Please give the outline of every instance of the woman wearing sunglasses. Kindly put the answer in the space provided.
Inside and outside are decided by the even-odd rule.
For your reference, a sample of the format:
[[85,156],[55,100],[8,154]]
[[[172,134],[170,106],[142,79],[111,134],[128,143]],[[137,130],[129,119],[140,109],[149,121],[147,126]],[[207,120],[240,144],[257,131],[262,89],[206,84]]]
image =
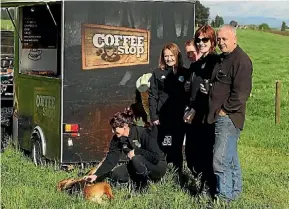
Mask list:
[[197,177],[201,174],[201,185],[200,192],[205,189],[209,189],[210,194],[214,195],[215,181],[212,164],[212,159],[214,139],[214,125],[210,124],[207,124],[208,102],[208,94],[210,87],[210,80],[213,69],[217,62],[218,56],[215,51],[216,43],[216,37],[214,29],[208,25],[204,25],[197,30],[195,34],[195,43],[200,53],[202,53],[202,57],[191,65],[189,70],[190,74],[188,78],[191,83],[190,101],[188,106],[185,111],[184,121],[191,124],[187,130],[185,151],[187,164],[192,173]]

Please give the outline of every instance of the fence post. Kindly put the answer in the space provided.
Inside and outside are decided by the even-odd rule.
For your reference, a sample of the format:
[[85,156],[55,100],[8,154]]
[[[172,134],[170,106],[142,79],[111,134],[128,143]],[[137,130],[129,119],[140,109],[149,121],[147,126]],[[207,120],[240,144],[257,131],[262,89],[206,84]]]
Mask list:
[[279,124],[280,122],[280,117],[281,101],[281,81],[277,80],[276,83],[276,87],[275,102],[275,124]]

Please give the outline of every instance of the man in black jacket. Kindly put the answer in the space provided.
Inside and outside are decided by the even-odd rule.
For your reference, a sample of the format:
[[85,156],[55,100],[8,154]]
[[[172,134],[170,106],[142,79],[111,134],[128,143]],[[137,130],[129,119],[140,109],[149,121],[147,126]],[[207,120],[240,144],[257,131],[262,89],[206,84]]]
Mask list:
[[226,25],[219,29],[217,36],[217,40],[219,48],[223,52],[220,56],[220,61],[215,67],[213,71],[211,80],[212,84],[209,94],[209,104],[208,123],[215,123],[215,140],[213,162],[214,172],[217,178],[217,196],[226,200],[229,201],[236,199],[240,194],[242,189],[242,184],[241,169],[237,151],[237,142],[244,125],[246,104],[252,88],[252,62],[248,56],[237,44],[236,31],[233,27]]

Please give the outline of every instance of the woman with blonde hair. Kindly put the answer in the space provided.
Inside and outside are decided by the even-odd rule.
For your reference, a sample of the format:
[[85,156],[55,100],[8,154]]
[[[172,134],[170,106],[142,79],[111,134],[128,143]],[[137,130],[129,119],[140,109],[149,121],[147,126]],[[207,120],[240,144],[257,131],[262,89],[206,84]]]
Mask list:
[[149,92],[150,115],[152,124],[158,126],[158,141],[160,148],[164,151],[168,163],[172,163],[181,174],[183,165],[182,148],[184,137],[184,126],[183,115],[187,97],[184,88],[185,76],[186,70],[183,66],[182,56],[179,47],[173,43],[169,43],[164,46],[161,51],[159,61],[159,67],[152,72],[151,85]]

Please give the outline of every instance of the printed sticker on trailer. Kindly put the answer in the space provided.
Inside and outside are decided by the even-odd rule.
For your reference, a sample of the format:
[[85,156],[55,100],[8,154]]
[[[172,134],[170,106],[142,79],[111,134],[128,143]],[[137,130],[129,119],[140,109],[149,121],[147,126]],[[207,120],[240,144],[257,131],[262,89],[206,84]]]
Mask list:
[[144,64],[149,64],[150,31],[144,30],[121,27],[99,25],[89,24],[82,24],[82,69],[85,70],[123,66],[139,65]]

